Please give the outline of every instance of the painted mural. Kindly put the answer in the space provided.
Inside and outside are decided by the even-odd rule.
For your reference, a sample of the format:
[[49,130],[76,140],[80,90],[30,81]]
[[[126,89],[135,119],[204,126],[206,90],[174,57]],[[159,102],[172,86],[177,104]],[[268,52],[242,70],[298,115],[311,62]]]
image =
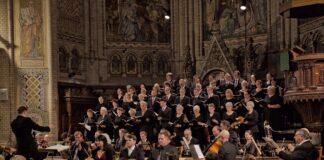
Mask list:
[[170,13],[170,0],[106,0],[106,37],[107,41],[122,42],[154,42],[158,43],[165,42],[170,42],[170,20],[165,19],[164,16]]
[[256,34],[265,33],[266,31],[267,17],[266,19],[267,7],[266,0],[247,0],[247,9],[244,11],[240,10],[241,1],[225,0],[204,0],[204,6],[203,4],[204,10],[204,40],[210,40],[211,32],[215,26],[215,24],[219,24],[220,31],[223,37],[235,37],[244,35],[245,31],[245,25],[247,30],[247,34],[251,35],[252,34]]
[[43,37],[42,24],[43,26],[42,11],[42,0],[20,0],[20,10],[19,21],[21,28],[21,56],[27,58],[31,58],[42,57]]

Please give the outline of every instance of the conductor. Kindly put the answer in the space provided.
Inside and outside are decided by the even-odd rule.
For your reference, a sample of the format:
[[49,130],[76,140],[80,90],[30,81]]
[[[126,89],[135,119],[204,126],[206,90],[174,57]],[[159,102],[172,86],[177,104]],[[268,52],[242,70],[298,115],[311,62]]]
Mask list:
[[17,109],[18,115],[12,122],[11,125],[12,130],[14,133],[16,137],[17,145],[16,144],[17,150],[17,154],[25,156],[26,159],[32,159],[30,158],[37,160],[42,158],[38,157],[37,150],[37,145],[32,135],[32,130],[35,130],[45,132],[49,132],[51,128],[47,127],[44,127],[37,124],[29,117],[28,116],[28,108],[25,106],[21,106]]

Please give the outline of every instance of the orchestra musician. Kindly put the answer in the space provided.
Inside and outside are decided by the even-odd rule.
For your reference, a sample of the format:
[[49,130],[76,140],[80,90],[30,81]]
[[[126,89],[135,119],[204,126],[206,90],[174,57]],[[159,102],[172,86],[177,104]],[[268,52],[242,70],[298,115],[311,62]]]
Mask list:
[[230,136],[229,141],[235,145],[238,146],[240,142],[238,135],[234,129],[230,127],[232,126],[231,125],[229,121],[223,120],[222,120],[220,124],[220,127],[222,131],[225,130],[229,132],[230,134]]
[[170,144],[171,142],[171,135],[169,131],[165,130],[161,130],[158,135],[158,147],[154,148],[149,159],[156,160],[163,160],[174,159],[174,160],[178,159],[179,156],[178,151],[176,147]]
[[136,146],[136,143],[137,139],[135,135],[129,134],[127,135],[126,148],[121,151],[119,159],[122,160],[134,159],[139,160],[144,160],[144,153],[142,149]]
[[253,157],[257,156],[257,150],[256,146],[253,142],[252,137],[253,139],[253,134],[251,130],[246,130],[244,136],[246,141],[243,148],[243,149],[244,150],[239,152],[243,152],[243,157]]
[[148,139],[147,134],[147,132],[145,131],[140,131],[140,140],[137,144],[145,153],[145,157],[149,157],[153,148],[153,146]]
[[77,131],[75,132],[74,133],[74,139],[75,139],[70,148],[70,158],[73,160],[81,159],[85,159],[89,157],[91,157],[91,151],[89,145],[85,142],[84,137],[82,133],[83,132]]
[[279,157],[285,160],[317,160],[319,156],[319,154],[317,150],[314,145],[310,142],[309,137],[310,137],[309,133],[305,130],[303,129],[299,129],[295,134],[294,138],[296,143],[296,146],[292,152],[286,151],[282,148],[278,148],[277,147],[276,152],[278,156]]
[[236,159],[236,156],[238,152],[237,148],[234,144],[230,142],[230,133],[226,130],[222,130],[220,134],[220,138],[222,142],[222,145],[219,151],[219,159],[224,160],[232,160]]
[[186,129],[185,129],[184,133],[184,137],[182,138],[183,142],[182,140],[183,144],[182,145],[184,149],[183,156],[191,156],[190,149],[190,147],[188,146],[193,145],[199,145],[199,140],[193,137],[192,138],[192,133],[190,129],[188,128]]
[[16,145],[17,150],[17,154],[22,155],[27,159],[28,159],[32,158],[37,160],[42,158],[37,156],[39,155],[38,154],[37,145],[32,135],[32,130],[35,130],[45,132],[49,132],[50,128],[46,126],[41,126],[35,123],[32,119],[28,117],[28,108],[25,106],[21,106],[17,108],[18,116],[11,123],[11,128],[16,137],[17,144]]
[[119,137],[120,138],[116,139],[114,149],[119,152],[123,149],[126,143],[125,136],[128,132],[126,131],[128,130],[122,129],[121,129],[117,132],[119,133]]
[[93,160],[112,160],[115,154],[115,152],[111,144],[108,143],[106,137],[104,135],[100,135],[96,138],[95,142],[96,141],[98,146],[93,150],[93,155],[91,156],[95,159]]

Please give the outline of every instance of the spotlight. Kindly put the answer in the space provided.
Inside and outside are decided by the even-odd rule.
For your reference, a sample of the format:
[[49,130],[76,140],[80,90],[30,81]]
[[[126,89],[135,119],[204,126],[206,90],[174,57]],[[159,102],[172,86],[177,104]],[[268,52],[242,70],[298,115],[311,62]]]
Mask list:
[[240,9],[243,10],[243,11],[247,9],[246,4],[246,0],[242,0],[241,3]]
[[167,21],[168,19],[169,21],[170,17],[169,15],[165,15],[164,17]]

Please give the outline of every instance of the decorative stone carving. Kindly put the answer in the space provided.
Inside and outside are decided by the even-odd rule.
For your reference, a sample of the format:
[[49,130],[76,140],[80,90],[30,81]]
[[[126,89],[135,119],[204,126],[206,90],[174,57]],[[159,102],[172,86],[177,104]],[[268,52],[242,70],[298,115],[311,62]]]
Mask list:
[[127,60],[126,67],[126,73],[129,74],[136,74],[137,72],[137,61],[135,56],[131,54],[129,54],[126,59]]
[[143,65],[142,69],[142,73],[145,74],[151,74],[152,72],[152,66],[153,68],[152,60],[151,56],[147,55],[146,54],[143,58],[142,67]]
[[31,108],[38,109],[42,111],[47,111],[47,109],[45,105],[45,86],[48,82],[48,70],[46,69],[21,69],[19,70],[18,71],[18,76],[20,80],[21,84],[21,93],[20,97],[21,99],[21,103]]
[[121,74],[122,70],[122,64],[121,57],[118,55],[113,55],[111,61],[111,73],[114,74]]

